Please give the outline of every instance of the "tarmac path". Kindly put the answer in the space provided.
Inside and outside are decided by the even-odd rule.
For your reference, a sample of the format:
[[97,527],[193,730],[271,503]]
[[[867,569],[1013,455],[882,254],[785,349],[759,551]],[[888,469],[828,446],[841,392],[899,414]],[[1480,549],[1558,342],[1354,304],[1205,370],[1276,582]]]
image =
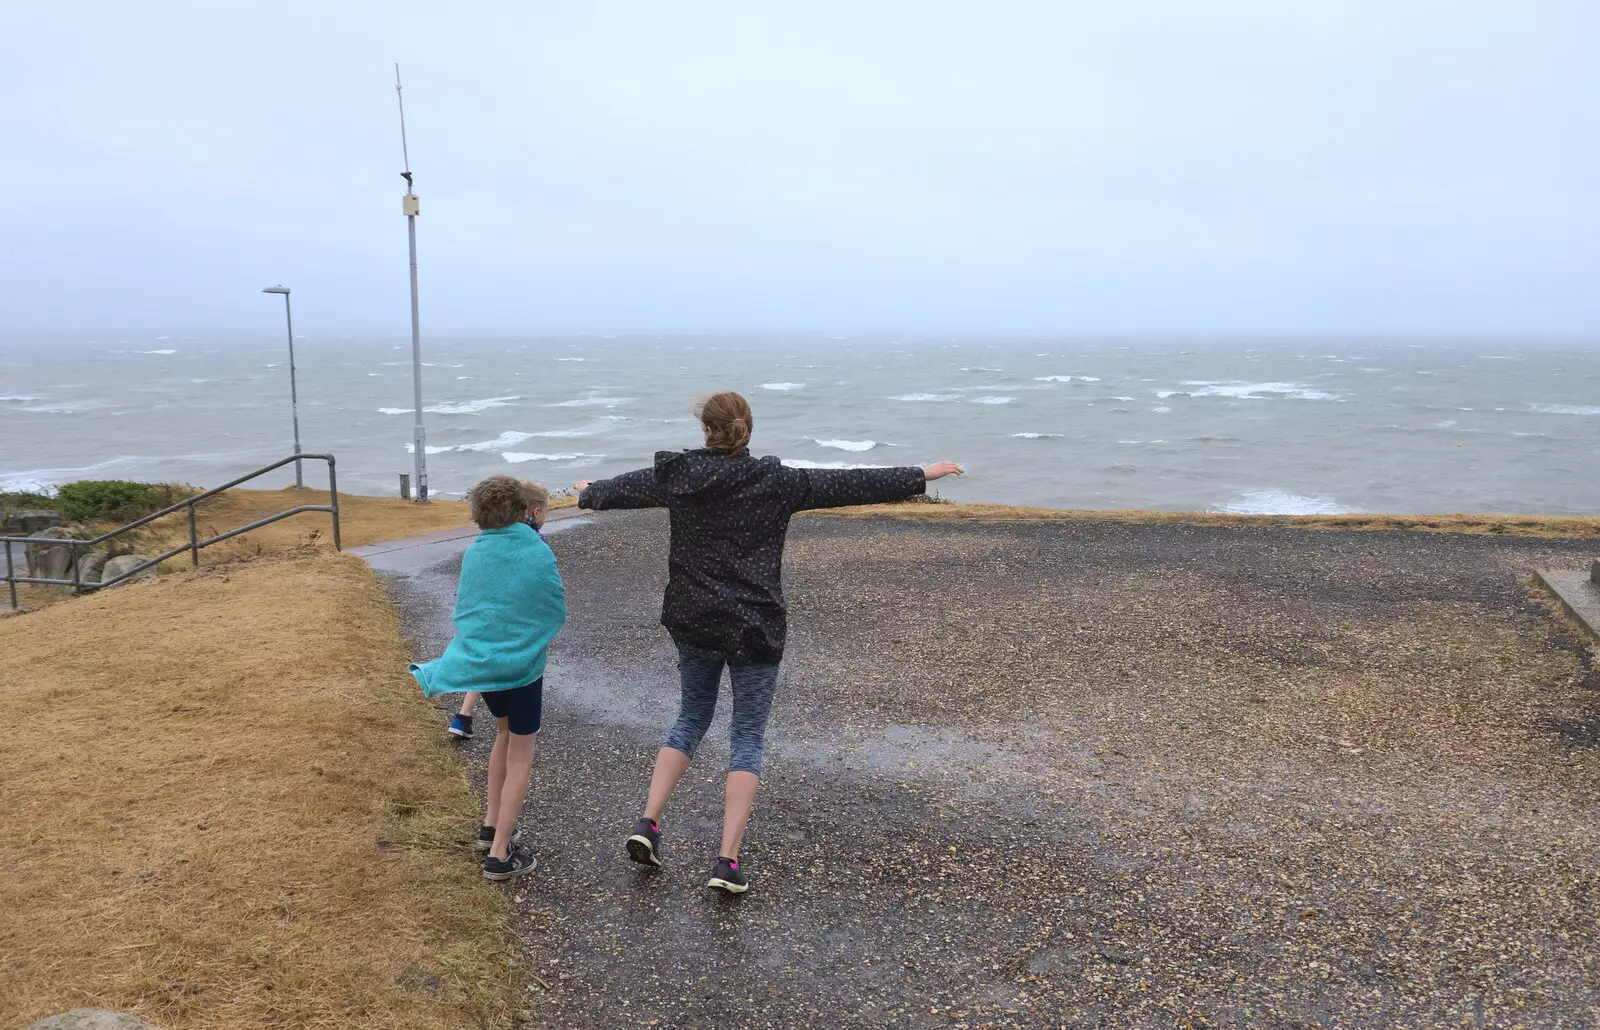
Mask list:
[[[622,844],[644,799],[651,760],[677,708],[674,651],[656,620],[665,578],[666,516],[629,511],[551,524],[572,612],[548,672],[545,720],[524,827],[541,868],[515,887],[536,1023],[551,1027],[1591,1027],[1600,1024],[1600,683],[1593,655],[1523,580],[1535,566],[1586,564],[1597,543],[1480,536],[1088,523],[915,525],[888,519],[797,518],[786,558],[792,634],[768,736],[766,771],[743,857],[753,889],[736,899],[703,888],[718,846],[727,703],[665,820],[667,870],[651,874],[628,863]],[[435,656],[447,639],[460,553],[371,558],[392,578],[405,629],[419,657]],[[492,730],[466,745],[481,778]]]

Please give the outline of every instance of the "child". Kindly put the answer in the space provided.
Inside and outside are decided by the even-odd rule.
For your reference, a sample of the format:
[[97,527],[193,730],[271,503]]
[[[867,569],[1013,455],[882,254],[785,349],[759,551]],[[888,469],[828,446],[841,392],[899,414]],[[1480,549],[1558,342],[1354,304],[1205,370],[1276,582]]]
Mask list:
[[482,531],[464,553],[453,620],[457,633],[439,659],[409,668],[428,697],[459,691],[478,692],[498,724],[489,765],[486,817],[478,833],[478,847],[489,852],[482,865],[486,879],[504,881],[533,871],[534,857],[516,846],[522,834],[516,823],[526,796],[541,719],[543,678],[549,646],[567,617],[563,586],[552,551],[538,533],[548,506],[548,493],[542,487],[497,474],[478,483],[469,494],[471,515]]
[[[467,691],[460,706],[447,728],[449,734],[459,739],[474,739],[473,718],[480,695],[475,691]],[[548,507],[548,492],[540,485],[528,480],[521,480],[521,485],[535,497],[541,497],[545,499],[538,507],[536,519],[534,510],[530,510],[522,521],[536,531],[542,527],[545,511]]]

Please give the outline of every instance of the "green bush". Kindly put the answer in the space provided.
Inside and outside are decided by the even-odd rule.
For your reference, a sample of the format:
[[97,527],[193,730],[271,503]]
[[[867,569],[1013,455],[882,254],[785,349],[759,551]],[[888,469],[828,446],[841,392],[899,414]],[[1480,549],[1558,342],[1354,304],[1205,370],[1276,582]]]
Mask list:
[[49,495],[27,492],[0,492],[0,513],[25,510],[54,510],[56,506],[55,499]]
[[81,481],[62,485],[51,505],[66,519],[73,522],[130,522],[154,513],[195,493],[191,488],[165,484],[114,481]]

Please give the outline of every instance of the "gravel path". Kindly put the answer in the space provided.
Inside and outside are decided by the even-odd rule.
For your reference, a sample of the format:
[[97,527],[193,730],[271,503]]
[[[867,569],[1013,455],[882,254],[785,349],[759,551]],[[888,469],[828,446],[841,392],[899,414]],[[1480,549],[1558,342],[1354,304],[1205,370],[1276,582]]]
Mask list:
[[[666,819],[668,871],[652,876],[628,864],[621,844],[644,797],[651,758],[676,709],[674,654],[656,619],[665,573],[666,517],[648,512],[610,515],[554,536],[573,614],[552,661],[540,753],[525,824],[542,868],[517,890],[536,1021],[547,1027],[1589,1027],[1600,1025],[1600,682],[1593,657],[1521,580],[1534,566],[1581,564],[1595,543],[1473,536],[1109,524],[911,525],[886,519],[797,519],[787,555],[792,638],[769,735],[766,775],[745,851],[753,890],[733,900],[702,888],[719,836],[726,710]],[[403,617],[418,654],[435,655],[447,637],[458,558],[395,579]],[[481,771],[490,733],[468,745]]]

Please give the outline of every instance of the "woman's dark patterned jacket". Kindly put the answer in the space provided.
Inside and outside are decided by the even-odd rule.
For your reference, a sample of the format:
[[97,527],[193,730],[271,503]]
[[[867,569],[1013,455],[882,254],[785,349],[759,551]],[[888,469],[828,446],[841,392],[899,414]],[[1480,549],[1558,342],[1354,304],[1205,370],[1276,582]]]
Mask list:
[[775,457],[753,458],[747,449],[733,455],[701,449],[657,454],[654,467],[594,482],[580,494],[579,507],[593,509],[667,507],[670,512],[671,537],[668,582],[661,621],[679,646],[718,653],[742,662],[776,662],[781,659],[786,639],[786,612],[781,579],[783,547],[791,515],[800,510],[900,501],[925,491],[925,476],[919,467],[840,470],[811,470],[786,467]]

